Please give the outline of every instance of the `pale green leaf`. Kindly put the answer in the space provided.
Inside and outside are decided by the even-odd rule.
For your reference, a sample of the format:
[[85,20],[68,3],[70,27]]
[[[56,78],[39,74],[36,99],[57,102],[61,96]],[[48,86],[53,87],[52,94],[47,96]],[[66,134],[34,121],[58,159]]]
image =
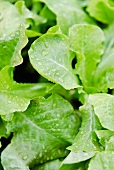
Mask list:
[[[10,145],[7,147],[6,153],[4,154],[2,155],[2,164],[4,168],[4,170],[30,170],[28,166],[26,165],[25,164],[23,159],[20,159],[20,156],[17,152],[15,148]],[[5,154],[7,154],[8,157],[6,159],[6,155]],[[8,149],[8,154],[7,152]],[[10,153],[12,154],[9,154]]]
[[65,158],[60,167],[59,170],[66,170],[71,168],[71,170],[75,169],[78,165],[77,164],[84,161],[89,159],[95,155],[95,153],[93,152],[87,152],[89,153],[85,152],[80,152],[82,151],[75,153],[77,152],[70,152],[70,154]]
[[112,136],[114,136],[114,131],[106,130],[96,130],[95,133],[96,133],[98,138],[99,138],[99,141],[104,148],[107,142],[110,138]]
[[0,114],[3,115],[10,113],[12,113],[16,111],[25,111],[28,106],[30,102],[30,100],[36,97],[43,96],[47,93],[46,92],[47,87],[51,86],[51,85],[47,83],[48,84],[43,83],[35,84],[22,84],[16,83],[13,79],[13,69],[8,66],[1,70],[0,75]]
[[[15,113],[15,114],[11,122],[7,123],[7,131],[10,132],[15,132],[12,140],[10,145],[2,152],[2,163],[5,169],[13,170],[12,169],[12,161],[15,168],[18,167],[20,162],[22,163],[24,162],[25,167],[30,166],[30,167],[37,163],[41,163],[58,158],[66,156],[67,152],[65,148],[71,144],[76,134],[79,127],[80,122],[78,117],[77,116],[74,112],[72,106],[64,99],[58,95],[54,94],[52,96],[46,99],[42,98],[32,101],[28,108],[25,112],[21,112]],[[18,169],[23,170],[22,166]],[[9,155],[8,153],[13,153]]]
[[37,165],[30,170],[58,170],[61,163],[62,162],[58,159],[56,160],[50,161],[41,165]]
[[61,34],[49,34],[47,33],[36,40],[32,45],[29,51],[29,53],[30,61],[34,68],[44,77],[51,81],[61,85],[62,86],[66,89],[71,89],[79,87],[77,77],[74,75],[73,70],[71,66],[72,56],[69,50],[69,40],[65,35]]
[[87,103],[86,104],[80,107],[80,110],[82,114],[82,122],[81,127],[79,131],[74,140],[73,145],[71,145],[68,149],[74,152],[81,152],[79,151],[86,152],[90,152],[95,150],[99,150],[100,149],[99,146],[97,146],[94,140],[97,140],[95,139],[94,138],[94,131],[97,129],[101,129],[101,127],[98,121],[96,115],[95,117],[94,111],[91,105]]
[[33,25],[32,20],[34,23],[34,25],[37,25],[45,23],[47,20],[46,19],[31,11],[25,6],[25,2],[24,1],[20,1],[20,0],[16,2],[15,6],[18,11],[20,15],[23,19],[24,21],[25,19],[24,23],[25,22],[25,20],[28,25],[27,28],[29,25]]
[[114,131],[114,96],[108,94],[104,94],[103,93],[99,94],[94,94],[89,96],[89,101],[93,106],[95,113],[99,119],[100,122],[103,127],[110,130]]
[[24,1],[19,1],[14,5],[4,1],[0,1],[0,69],[1,69],[7,65],[14,66],[16,66],[22,63],[23,61],[21,54],[21,50],[24,48],[28,41],[27,36],[26,38],[25,32],[26,28],[31,24],[29,20],[32,19],[37,24],[41,23],[42,22],[40,21],[44,19],[38,19],[40,18],[27,9],[24,4]]
[[87,7],[90,1],[91,0],[77,0],[77,1],[80,5],[82,7]]
[[114,24],[112,24],[112,25],[104,30],[105,40],[104,45],[105,49],[104,47],[104,52],[100,62],[95,72],[94,81],[96,87],[98,87],[99,91],[106,92],[108,88],[113,89],[114,87],[114,34],[113,32],[114,28]]
[[67,34],[70,27],[74,25],[74,24],[83,23],[90,23],[94,24],[94,22],[82,9],[78,3],[74,0],[63,0],[65,1],[57,0],[58,1],[54,0],[53,1],[51,0],[40,0],[45,3],[46,3],[46,4],[51,11],[52,9],[52,12],[56,14],[57,18],[57,23],[60,27],[63,33]]
[[89,167],[88,170],[113,170],[114,168],[114,152],[112,151],[113,152],[109,151],[104,151],[102,152],[98,152],[95,157],[93,157],[90,161]]
[[14,5],[8,2],[4,1],[0,1],[0,22],[1,20],[0,25],[0,38],[6,38],[12,33],[16,31],[18,27],[22,24],[25,28],[29,27],[30,23],[28,19],[33,19],[38,25],[40,21],[38,16],[27,9],[24,4],[24,1],[19,1]]
[[7,65],[14,66],[16,66],[22,63],[23,61],[21,54],[21,51],[27,43],[28,41],[27,37],[25,35],[25,29],[22,25],[18,27],[16,31],[11,34],[6,38],[0,38],[0,69],[1,69]]
[[23,24],[26,28],[28,25],[24,18],[20,14],[14,5],[10,4],[9,2],[1,1],[0,2],[0,15],[1,13],[0,18],[0,38],[4,38],[4,39],[8,37],[11,33],[15,32],[20,25]]
[[77,53],[76,54],[77,58],[76,71],[80,78],[84,87],[85,87],[86,91],[90,92],[92,90],[87,88],[90,87],[92,88],[93,84],[92,85],[94,70],[95,72],[96,66],[100,60],[100,56],[103,52],[102,41],[103,43],[104,37],[102,30],[99,27],[91,25],[84,24],[80,24],[78,25],[74,25],[74,26],[70,28],[69,34],[71,49],[72,50]]
[[106,145],[105,150],[112,151],[114,151],[114,136],[111,136],[109,140],[110,141],[107,141]]

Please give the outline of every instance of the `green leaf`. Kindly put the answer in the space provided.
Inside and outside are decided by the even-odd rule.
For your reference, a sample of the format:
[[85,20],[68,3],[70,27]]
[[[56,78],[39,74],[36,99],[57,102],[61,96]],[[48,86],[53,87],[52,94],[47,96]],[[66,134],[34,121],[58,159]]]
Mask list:
[[[47,22],[47,24],[51,25],[55,24],[54,25],[56,24],[54,23],[56,19],[56,15],[45,5],[41,11],[40,12],[40,16],[45,17],[43,18],[47,19],[48,24]],[[37,1],[35,5],[38,4]]]
[[[76,71],[79,76],[86,91],[89,92],[93,91],[92,87],[93,85],[93,74],[96,68],[96,66],[99,62],[100,60],[100,56],[103,52],[102,41],[103,43],[104,38],[102,30],[98,27],[97,26],[82,24],[78,24],[80,25],[74,25],[74,26],[70,28],[69,35],[70,40],[71,48],[72,51],[76,52],[77,58]],[[90,89],[87,87],[91,87],[91,89]]]
[[30,19],[35,20],[33,21],[37,24],[42,23],[40,22],[44,19],[39,18],[38,16],[34,14],[26,8],[23,1],[19,1],[14,5],[4,1],[0,1],[0,70],[7,65],[14,66],[16,66],[22,63],[23,61],[21,54],[21,50],[24,48],[28,41],[27,37],[25,35],[25,31],[27,27],[31,24]]
[[73,70],[71,66],[72,57],[70,52],[69,49],[69,40],[65,35],[61,34],[45,34],[36,40],[32,45],[29,51],[29,53],[30,61],[34,68],[44,77],[51,81],[61,85],[62,86],[66,89],[71,89],[79,87],[77,77],[74,75]]
[[91,105],[87,103],[86,104],[80,107],[80,110],[82,114],[82,122],[81,127],[78,133],[75,138],[72,146],[68,147],[68,149],[74,152],[91,152],[95,150],[99,150],[100,149],[97,143],[96,144],[96,139],[94,135],[94,131],[97,129],[101,129],[101,127],[98,120],[97,119],[97,118],[94,113],[94,111]]
[[113,32],[114,28],[114,24],[112,24],[112,25],[104,30],[105,40],[104,44],[105,50],[104,48],[104,53],[98,66],[95,72],[94,80],[95,86],[100,90],[98,91],[107,92],[108,87],[109,88],[112,89],[114,88],[114,60],[113,56],[114,52],[114,36]]
[[102,152],[98,152],[95,157],[93,157],[90,161],[89,167],[88,170],[94,170],[92,169],[97,170],[113,170],[114,168],[114,155],[113,157],[114,153],[112,150],[112,152],[110,151],[104,151]]
[[36,97],[43,96],[47,93],[46,92],[47,87],[52,86],[48,83],[46,84],[41,83],[37,84],[22,84],[16,83],[13,79],[13,69],[8,66],[1,70],[0,75],[0,114],[3,115],[10,113],[12,113],[18,111],[22,111],[26,110],[29,104],[30,104],[30,100]]
[[112,151],[114,151],[114,136],[111,136],[109,140],[110,141],[107,141],[106,145],[105,150]]
[[91,0],[77,0],[81,7],[85,7],[88,6],[88,5],[90,1]]
[[54,26],[50,28],[49,28],[47,33],[56,33],[54,34],[58,33],[62,34],[60,27],[57,25]]
[[91,0],[90,2],[87,10],[91,16],[95,18],[97,20],[101,22],[106,24],[110,24],[114,22],[114,6],[111,6],[110,2],[109,4],[109,0]]
[[0,21],[1,21],[0,24],[0,38],[5,38],[12,33],[15,32],[18,27],[22,24],[24,24],[24,25],[26,28],[28,24],[27,23],[23,17],[23,16],[20,15],[20,14],[14,5],[10,4],[9,2],[1,1],[0,2],[0,12],[1,10]]
[[25,35],[25,28],[23,26],[19,26],[16,31],[11,34],[6,38],[0,38],[0,69],[1,69],[7,65],[14,66],[16,66],[22,63],[23,61],[21,54],[21,51],[27,43],[28,41],[27,37]]
[[94,24],[94,22],[81,8],[78,3],[74,0],[63,0],[65,1],[57,0],[58,1],[54,0],[53,1],[51,0],[40,0],[45,3],[46,3],[46,4],[51,11],[52,9],[52,12],[56,14],[57,18],[57,23],[60,27],[63,33],[67,34],[70,27],[74,25],[74,24],[83,23],[90,23]]
[[31,30],[26,30],[26,36],[30,38],[35,37],[41,36],[42,34],[38,32]]
[[29,10],[25,5],[25,2],[23,1],[17,1],[15,5],[15,6],[19,13],[22,18],[23,16],[23,19],[27,22],[28,26],[27,27],[30,25],[38,25],[42,23],[45,23],[46,21],[46,19]]
[[24,18],[20,15],[15,6],[10,4],[10,3],[4,1],[0,1],[0,38],[0,69],[7,65],[15,66],[21,64],[23,60],[22,61],[21,52],[22,48],[26,45],[28,41],[26,35],[25,37],[25,32],[26,22]]
[[110,137],[113,136],[114,136],[114,131],[106,130],[96,130],[95,133],[96,133],[98,138],[99,138],[99,141],[103,147],[105,147],[107,142],[108,140],[109,142]]
[[114,131],[114,96],[108,94],[104,94],[103,93],[99,94],[94,94],[89,96],[89,102],[93,105],[95,113],[99,119],[100,122],[103,127],[110,130]]
[[20,25],[22,25],[26,28],[29,27],[30,23],[30,20],[28,19],[33,19],[35,23],[36,21],[37,25],[39,21],[40,20],[38,16],[27,9],[24,4],[24,1],[18,1],[15,5],[11,4],[8,2],[4,1],[0,1],[0,13],[1,11],[0,19],[1,23],[0,21],[0,37],[3,38],[7,38],[11,33],[15,32]]
[[[19,163],[23,163],[25,167],[30,166],[30,167],[37,163],[42,163],[48,161],[46,160],[51,160],[66,156],[67,152],[66,152],[65,148],[71,144],[74,138],[79,127],[80,122],[78,117],[75,114],[71,105],[64,99],[58,95],[54,94],[52,96],[46,99],[42,98],[32,101],[28,108],[25,112],[21,112],[15,113],[15,114],[11,122],[7,123],[7,131],[10,132],[15,132],[11,143],[2,153],[2,163],[5,169],[12,169],[12,161],[15,168],[15,169],[19,166],[20,166],[19,170],[23,170],[23,167]],[[13,154],[8,154],[8,153],[12,153]]]
[[6,126],[5,125],[0,116],[0,138],[3,137],[7,137],[7,133],[6,135],[7,131]]
[[89,153],[85,152],[81,152],[81,151],[76,153],[74,152],[70,152],[70,154],[65,158],[60,167],[59,170],[65,170],[69,169],[70,170],[71,167],[71,170],[75,169],[78,165],[78,163],[79,163],[83,161],[87,160],[94,156],[95,153],[93,152],[87,152]]
[[58,159],[56,160],[50,161],[41,165],[37,165],[30,170],[58,170],[61,163],[62,162]]

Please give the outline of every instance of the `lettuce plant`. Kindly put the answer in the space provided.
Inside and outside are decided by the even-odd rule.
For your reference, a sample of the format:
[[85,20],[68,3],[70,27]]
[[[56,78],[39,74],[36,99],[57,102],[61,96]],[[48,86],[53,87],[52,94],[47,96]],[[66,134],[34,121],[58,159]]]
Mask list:
[[111,0],[57,0],[27,0],[23,1],[17,0],[1,0],[0,3],[0,170],[114,170],[114,76],[114,2]]

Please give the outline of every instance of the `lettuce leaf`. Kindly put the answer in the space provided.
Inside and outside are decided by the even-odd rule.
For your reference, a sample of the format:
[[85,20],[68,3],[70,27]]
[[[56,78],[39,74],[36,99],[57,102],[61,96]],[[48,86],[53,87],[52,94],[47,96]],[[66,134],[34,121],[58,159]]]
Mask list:
[[66,89],[69,90],[69,89],[78,88],[79,86],[78,78],[74,75],[73,70],[71,66],[72,56],[69,50],[69,40],[65,35],[56,33],[47,33],[36,40],[32,45],[29,51],[29,53],[30,61],[33,66],[42,76],[46,78],[50,81],[54,82],[61,85],[62,86]]
[[79,170],[114,170],[114,111],[114,19],[114,0],[69,0],[27,0],[23,1],[17,0],[0,0],[0,170]]
[[[28,108],[25,112],[21,112],[15,113],[13,118],[11,122],[7,122],[7,131],[10,132],[15,132],[15,134],[12,139],[11,143],[2,153],[2,163],[5,168],[6,169],[10,169],[10,170],[14,168],[17,169],[29,169],[28,166],[32,167],[36,162],[40,164],[41,163],[58,158],[65,157],[68,152],[65,150],[68,145],[71,144],[78,130],[80,123],[80,121],[78,117],[74,112],[72,106],[64,99],[58,95],[54,94],[47,99],[41,98],[32,101]],[[12,154],[10,155],[7,153],[11,152]],[[62,107],[59,106],[62,104]]]
[[38,84],[26,84],[18,83],[13,80],[13,69],[8,66],[5,67],[5,68],[1,70],[0,75],[0,115],[3,115],[11,113],[18,111],[25,111],[30,103],[30,100],[37,97],[42,96],[43,96],[47,93],[46,91],[47,87],[51,87],[51,85],[47,83],[48,84],[42,84],[44,83]]
[[111,3],[110,4],[110,0],[91,0],[87,9],[88,13],[89,11],[90,16],[94,17],[96,19],[101,22],[106,24],[110,24],[114,22],[114,6],[113,2]]
[[114,96],[108,94],[104,94],[103,93],[99,94],[94,94],[89,96],[89,100],[90,102],[93,106],[95,113],[99,119],[100,122],[103,127],[110,130],[114,131],[114,113],[113,115],[114,111]]
[[50,10],[51,8],[52,12],[56,14],[57,19],[57,23],[60,27],[63,33],[67,34],[70,27],[74,25],[74,24],[85,23],[95,24],[95,23],[82,9],[79,4],[79,3],[74,0],[69,0],[71,1],[67,0],[61,1],[62,0],[55,1],[57,0],[50,1],[52,0],[42,0],[40,1],[46,3],[46,4],[49,8]]
[[96,156],[91,159],[88,170],[93,170],[93,168],[96,170],[107,170],[108,169],[113,170],[114,166],[114,156],[113,158],[114,152],[112,151],[102,151],[104,152],[100,152],[96,154]]
[[96,69],[96,67],[100,60],[100,56],[103,52],[103,48],[102,43],[104,40],[104,36],[102,31],[99,27],[91,25],[81,24],[77,24],[70,28],[69,33],[69,37],[71,46],[71,50],[75,52],[77,57],[76,70],[76,72],[79,76],[82,82],[83,86],[88,93],[92,93],[90,92],[95,91],[97,90],[92,88],[94,86],[93,81],[94,72]]

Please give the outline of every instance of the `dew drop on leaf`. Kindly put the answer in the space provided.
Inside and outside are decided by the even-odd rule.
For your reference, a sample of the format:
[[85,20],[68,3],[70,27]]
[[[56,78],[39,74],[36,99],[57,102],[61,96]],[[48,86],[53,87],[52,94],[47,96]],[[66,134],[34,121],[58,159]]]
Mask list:
[[41,62],[37,62],[39,63],[37,64],[41,66],[43,64]]
[[42,55],[45,56],[49,54],[46,50],[42,50]]
[[28,156],[26,155],[25,156],[24,155],[22,159],[24,160],[27,160],[28,158]]
[[9,99],[8,103],[11,104],[11,101]]
[[39,157],[42,157],[42,153],[39,153]]
[[63,82],[63,80],[60,76],[59,80],[62,84]]
[[56,69],[53,69],[52,72],[56,72]]
[[88,156],[88,152],[87,154],[85,151],[84,156]]

